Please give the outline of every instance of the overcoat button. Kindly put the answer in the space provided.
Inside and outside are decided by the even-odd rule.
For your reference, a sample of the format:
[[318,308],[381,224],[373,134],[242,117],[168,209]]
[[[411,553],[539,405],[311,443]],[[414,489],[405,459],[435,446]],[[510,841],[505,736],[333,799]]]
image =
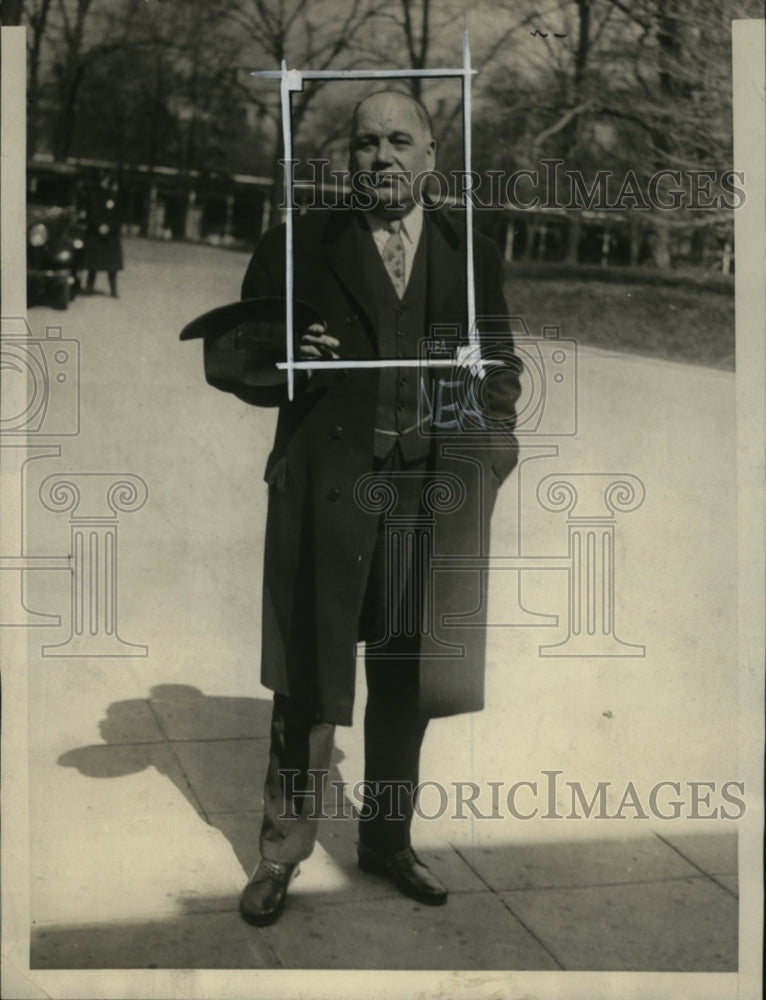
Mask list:
[[328,491],[327,496],[328,501],[336,501],[340,495],[340,491],[336,488],[333,488]]
[[342,426],[338,425],[334,427],[330,432],[330,436],[335,439],[342,437],[343,430]]

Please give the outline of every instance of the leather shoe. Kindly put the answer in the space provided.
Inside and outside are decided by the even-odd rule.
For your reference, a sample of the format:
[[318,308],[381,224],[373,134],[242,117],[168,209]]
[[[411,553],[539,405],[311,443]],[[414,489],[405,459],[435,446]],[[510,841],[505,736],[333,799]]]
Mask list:
[[252,877],[241,893],[239,903],[240,913],[244,920],[257,926],[265,926],[277,921],[284,908],[289,884],[299,871],[299,865],[292,863],[281,863],[262,858],[259,863]]
[[384,855],[359,842],[358,849],[358,861],[360,869],[366,872],[388,877],[402,893],[426,905],[444,905],[447,901],[448,893],[447,889],[419,858],[411,847],[389,854]]

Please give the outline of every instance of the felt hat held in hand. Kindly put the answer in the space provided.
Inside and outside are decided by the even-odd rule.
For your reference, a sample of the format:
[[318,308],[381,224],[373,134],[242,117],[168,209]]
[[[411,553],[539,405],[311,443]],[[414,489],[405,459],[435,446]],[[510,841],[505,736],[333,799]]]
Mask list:
[[[203,339],[205,352],[205,376],[210,383],[232,383],[255,387],[266,387],[287,384],[287,371],[275,367],[286,360],[286,299],[279,297],[263,297],[240,300],[207,312],[185,326],[180,335],[180,340]],[[298,342],[294,331],[304,332],[312,324],[324,325],[322,317],[314,308],[300,301],[293,301],[294,342]]]

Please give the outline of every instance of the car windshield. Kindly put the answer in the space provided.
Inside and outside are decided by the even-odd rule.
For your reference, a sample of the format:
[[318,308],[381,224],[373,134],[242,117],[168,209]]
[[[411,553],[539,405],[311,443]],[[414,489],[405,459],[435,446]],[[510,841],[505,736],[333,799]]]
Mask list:
[[69,206],[74,205],[76,198],[76,178],[70,176],[54,175],[41,175],[29,174],[27,180],[27,199],[29,203],[37,205],[56,206]]

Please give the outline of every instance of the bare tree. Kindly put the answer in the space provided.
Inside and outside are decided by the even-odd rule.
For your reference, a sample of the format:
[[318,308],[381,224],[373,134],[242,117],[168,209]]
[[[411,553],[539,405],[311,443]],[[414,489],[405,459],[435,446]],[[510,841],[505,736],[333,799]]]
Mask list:
[[[50,50],[52,69],[46,96],[51,109],[52,124],[51,145],[55,159],[65,159],[71,152],[78,122],[78,106],[82,91],[95,67],[115,54],[124,51],[131,46],[133,33],[140,20],[138,16],[143,7],[141,0],[116,0],[108,5],[93,4],[93,0],[54,0],[43,27]],[[110,90],[114,99],[118,99],[121,80],[114,80]]]
[[20,3],[19,7],[24,7],[24,19],[27,26],[28,73],[27,92],[27,155],[32,158],[37,150],[39,132],[40,102],[41,83],[40,78],[41,58],[52,0],[29,0],[26,4]]
[[[542,157],[565,159],[567,167],[591,177],[604,170],[645,183],[660,169],[725,171],[731,164],[730,17],[753,11],[751,0],[691,0],[683,5],[670,0],[560,0],[531,31],[538,58],[528,56],[509,72],[504,68],[495,73],[488,92],[495,102],[486,108],[487,122],[474,149],[487,165],[537,168]],[[639,203],[642,212],[630,212],[633,262],[638,259],[638,240],[642,230],[650,230],[654,264],[670,266],[670,224],[691,222],[680,209],[671,216]],[[576,261],[581,216],[572,211],[564,256]],[[503,133],[513,137],[503,144],[496,140]]]
[[[275,165],[282,155],[281,106],[277,81],[253,80],[250,71],[280,67],[341,70],[393,65],[418,70],[458,63],[464,17],[471,31],[474,64],[482,70],[474,82],[474,168],[536,167],[542,158],[559,158],[576,171],[632,170],[644,179],[660,167],[725,169],[731,158],[729,23],[730,16],[757,13],[755,0],[597,0],[475,0],[468,8],[459,0],[325,0],[108,0],[26,0],[22,17],[29,30],[29,149],[50,148],[57,157],[96,154],[122,162],[165,163],[182,171],[239,169],[273,173],[273,199],[281,194],[281,175]],[[346,116],[338,114],[338,93],[349,94],[319,79],[291,95],[294,150],[341,154]],[[461,164],[460,98],[455,86],[412,79],[410,92],[428,101],[440,140],[440,163]],[[573,261],[579,240],[578,219],[573,217],[565,255]],[[657,262],[669,260],[661,232],[655,239]]]
[[75,0],[74,4],[70,4],[63,0],[58,0],[57,7],[61,22],[61,36],[60,57],[55,66],[57,90],[60,97],[53,132],[53,151],[56,159],[65,159],[70,150],[73,136],[75,116],[75,107],[86,64],[84,49],[85,26],[92,0]]
[[[733,17],[762,17],[762,5],[754,0],[693,0],[681,5],[668,0],[640,0],[632,5],[620,0],[606,0],[640,31],[640,44],[635,47],[631,63],[625,63],[631,101],[607,111],[615,121],[622,120],[624,134],[631,131],[639,135],[635,155],[647,173],[668,167],[684,171],[711,170],[719,174],[731,165],[732,152],[730,28]],[[670,229],[664,213],[652,213],[652,258],[658,266],[667,267],[671,264]],[[705,229],[697,227],[697,243],[705,243]],[[689,213],[677,212],[676,217],[682,221]]]
[[[377,0],[280,0],[279,4],[263,0],[238,0],[231,6],[229,18],[246,40],[242,58],[249,60],[251,68],[278,69],[284,59],[291,68],[309,68],[313,70],[352,69],[363,64],[364,58],[357,46],[371,28],[372,19],[377,9]],[[275,204],[279,200],[282,183],[278,162],[283,153],[279,91],[271,84],[255,85],[240,78],[243,99],[253,102],[262,118],[270,120],[273,128],[274,174],[272,200]],[[299,136],[313,104],[325,85],[324,80],[306,82],[302,91],[294,93],[291,112],[293,135]]]
[[[521,43],[526,28],[547,16],[552,6],[558,8],[557,0],[541,5],[531,0],[513,0],[504,4],[478,2],[469,6],[459,0],[441,0],[437,7],[431,0],[384,0],[376,14],[376,21],[395,29],[366,54],[372,63],[392,63],[391,51],[397,52],[396,63],[417,70],[461,64],[463,32],[466,28],[471,36],[473,64],[481,69],[473,85],[475,104],[481,113],[483,96],[494,69],[513,63],[522,50]],[[432,113],[442,149],[455,146],[454,154],[460,159],[458,148],[462,137],[459,133],[462,105],[460,96],[456,91],[450,96],[442,91],[433,99]],[[421,78],[413,77],[407,83],[411,93],[420,101],[433,92]]]
[[[428,58],[434,31],[431,0],[396,0],[395,4],[382,6],[376,14],[380,19],[390,19],[399,30],[403,39],[409,67],[415,70],[425,69],[428,65]],[[410,81],[411,92],[418,100],[422,100],[422,78],[413,77]],[[390,5],[394,8],[389,10]]]

